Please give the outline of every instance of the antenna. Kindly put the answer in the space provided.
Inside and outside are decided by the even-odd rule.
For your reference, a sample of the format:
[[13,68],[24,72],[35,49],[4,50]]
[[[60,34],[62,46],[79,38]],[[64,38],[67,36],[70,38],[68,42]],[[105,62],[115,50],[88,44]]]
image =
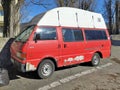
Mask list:
[[58,20],[59,26],[61,26],[60,21],[59,11],[57,11],[58,16]]
[[79,28],[78,19],[78,14],[76,12],[76,20],[78,28]]

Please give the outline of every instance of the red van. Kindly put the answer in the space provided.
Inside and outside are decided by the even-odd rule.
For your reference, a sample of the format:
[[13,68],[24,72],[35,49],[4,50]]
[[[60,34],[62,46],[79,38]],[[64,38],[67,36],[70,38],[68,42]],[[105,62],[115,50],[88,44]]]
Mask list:
[[24,72],[37,70],[37,72],[40,78],[46,78],[52,75],[52,74],[56,68],[70,65],[82,63],[87,62],[91,62],[92,66],[96,66],[100,63],[100,58],[106,58],[110,56],[111,52],[111,44],[109,35],[103,18],[101,14],[95,13],[74,8],[60,7],[62,8],[56,8],[47,12],[42,15],[39,15],[34,18],[28,23],[27,22],[26,27],[24,31],[17,36],[11,46],[11,54],[12,60],[14,64],[18,70]]

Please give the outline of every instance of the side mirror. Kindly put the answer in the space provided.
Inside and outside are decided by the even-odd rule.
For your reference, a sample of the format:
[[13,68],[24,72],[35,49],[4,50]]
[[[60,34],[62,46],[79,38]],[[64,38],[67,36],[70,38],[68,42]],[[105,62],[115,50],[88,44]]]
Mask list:
[[39,33],[35,33],[34,36],[34,40],[36,44],[38,39],[39,41],[40,39],[40,34]]
[[35,31],[34,35],[34,39],[32,39],[36,42],[34,43],[37,43],[37,36],[36,38],[37,35]]

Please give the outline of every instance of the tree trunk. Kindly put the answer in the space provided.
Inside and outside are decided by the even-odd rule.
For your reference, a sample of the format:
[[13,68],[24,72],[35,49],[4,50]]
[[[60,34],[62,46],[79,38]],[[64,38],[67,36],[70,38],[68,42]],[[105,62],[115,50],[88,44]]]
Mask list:
[[16,5],[15,0],[12,0],[10,6],[10,11],[11,9],[10,14],[10,38],[12,38],[19,34],[20,30],[20,10],[21,2],[19,1]]
[[109,18],[109,29],[110,27],[109,31],[110,35],[112,34],[112,12],[111,5],[112,7],[112,2],[113,1],[109,0],[109,6],[110,4],[109,11],[109,15],[110,13]]
[[120,19],[119,8],[118,3],[119,5],[119,1],[116,1],[116,27],[115,34],[119,34],[119,30],[120,24],[119,26]]
[[[10,5],[11,1],[9,0],[2,0],[2,2],[1,2],[3,7],[4,13],[4,24],[3,33],[3,37],[8,37],[9,36],[8,33],[9,35],[9,31],[10,29],[9,30],[10,26],[10,21],[9,23],[10,19],[10,16],[9,18],[10,14]],[[6,19],[6,17],[7,17],[7,18]]]
[[3,37],[7,37],[14,38],[17,34],[18,36],[18,34],[20,31],[20,11],[19,13],[20,10],[21,2],[23,2],[23,0],[18,0],[18,3],[15,3],[15,0],[2,0],[2,4],[4,12],[4,26],[3,33]]
[[12,5],[14,5],[14,1],[12,0],[10,6],[10,36],[8,37],[13,38],[14,36],[13,28],[14,22],[14,16],[15,14],[13,8],[14,10],[14,6]]

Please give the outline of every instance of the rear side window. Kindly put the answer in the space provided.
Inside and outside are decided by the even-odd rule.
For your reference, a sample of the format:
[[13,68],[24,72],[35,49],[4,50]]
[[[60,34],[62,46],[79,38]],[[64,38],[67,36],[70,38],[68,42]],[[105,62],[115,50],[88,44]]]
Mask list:
[[62,30],[63,40],[66,42],[71,42],[78,41],[82,41],[83,39],[82,31],[80,30],[73,29],[63,28]]
[[85,30],[86,41],[87,40],[106,40],[107,38],[106,32],[103,30]]
[[82,31],[80,30],[73,30],[75,41],[82,41],[83,39]]
[[36,39],[39,40],[56,40],[57,38],[56,32],[56,28],[48,28],[44,27],[46,28],[38,28],[36,32]]

